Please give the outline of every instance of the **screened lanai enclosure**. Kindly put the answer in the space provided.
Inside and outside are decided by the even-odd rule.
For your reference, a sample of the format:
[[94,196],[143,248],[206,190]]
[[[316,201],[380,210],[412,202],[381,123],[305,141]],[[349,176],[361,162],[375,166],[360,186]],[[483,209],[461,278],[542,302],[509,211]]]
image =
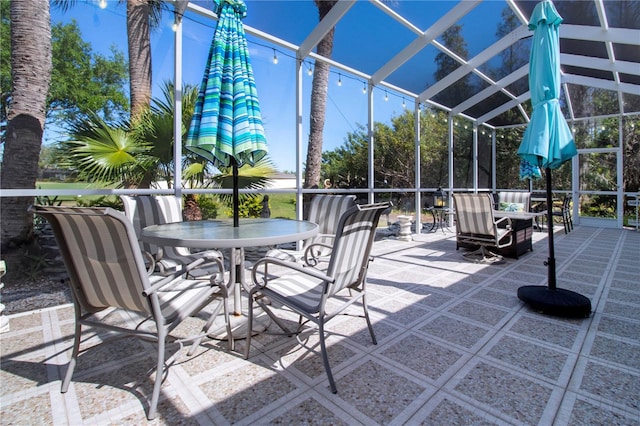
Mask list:
[[[262,193],[295,192],[298,217],[302,217],[302,196],[306,193],[356,193],[364,200],[393,200],[398,208],[415,213],[422,209],[434,192],[522,190],[544,193],[544,180],[520,180],[517,150],[532,111],[528,81],[532,32],[527,25],[536,1],[412,1],[338,0],[320,21],[317,3],[312,0],[286,1],[248,1],[244,20],[271,159],[277,170],[295,174],[295,186],[263,189]],[[561,108],[574,135],[579,154],[554,172],[554,193],[573,195],[575,222],[605,227],[623,227],[626,201],[640,191],[640,1],[579,0],[553,2],[564,20],[560,28]],[[94,186],[45,189],[3,188],[1,197],[17,197],[144,193],[183,194],[228,193],[229,189],[204,187],[184,176],[183,117],[186,88],[199,86],[216,22],[213,0],[191,1],[174,0],[161,3],[159,24],[151,31],[152,98],[162,98],[163,82],[172,82],[169,100],[173,105],[173,161],[164,181],[145,189]],[[78,23],[83,38],[97,51],[107,52],[111,45],[127,51],[126,8],[121,3],[92,1],[79,3],[64,11],[52,7],[52,24]],[[304,180],[311,126],[322,118],[310,113],[316,92],[313,85],[318,63],[328,64],[327,103],[323,116],[321,185],[305,189]],[[45,126],[44,145],[49,146],[68,138],[64,123],[53,122]],[[330,57],[319,54],[319,46],[328,34],[333,37]]]

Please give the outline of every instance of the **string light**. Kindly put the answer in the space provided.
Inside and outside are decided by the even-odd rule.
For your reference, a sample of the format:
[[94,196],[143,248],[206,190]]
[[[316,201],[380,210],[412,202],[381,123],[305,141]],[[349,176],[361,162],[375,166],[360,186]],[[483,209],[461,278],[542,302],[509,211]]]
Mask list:
[[388,99],[388,94],[386,90],[385,91],[385,95],[384,100],[387,101],[388,101],[389,97]]
[[405,99],[403,96],[402,107],[405,108],[406,108],[406,104]]
[[310,65],[307,71],[308,76],[312,76],[313,75],[313,71],[311,67]]
[[99,5],[100,9],[106,9],[107,5],[107,0],[100,0]]
[[274,54],[273,57],[273,61],[272,59],[273,64],[278,64],[278,57],[277,57],[275,49],[273,49]]
[[337,83],[338,86],[342,86],[341,75],[340,73],[339,76]]
[[178,30],[178,25],[175,21],[172,25],[172,31],[175,32]]
[[366,82],[363,82],[363,86],[362,93],[365,94],[367,93],[367,89]]

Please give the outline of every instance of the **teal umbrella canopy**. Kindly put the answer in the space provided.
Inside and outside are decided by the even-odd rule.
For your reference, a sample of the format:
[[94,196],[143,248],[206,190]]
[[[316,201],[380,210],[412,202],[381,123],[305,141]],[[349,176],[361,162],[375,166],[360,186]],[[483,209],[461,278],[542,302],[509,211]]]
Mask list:
[[[534,30],[533,43],[530,58],[529,85],[533,110],[531,120],[526,130],[518,151],[519,156],[530,165],[545,168],[555,169],[577,154],[573,136],[560,109],[559,96],[561,87],[560,80],[559,29],[562,19],[552,2],[548,0],[544,0],[535,7],[529,22],[529,29]],[[522,167],[523,173],[528,173],[533,167]]]
[[246,4],[241,0],[214,0],[219,18],[215,30],[203,78],[185,145],[187,149],[213,162],[214,166],[239,167],[245,164],[253,165],[267,154],[267,144],[261,116],[256,85],[250,60],[247,42],[242,20],[246,15]]

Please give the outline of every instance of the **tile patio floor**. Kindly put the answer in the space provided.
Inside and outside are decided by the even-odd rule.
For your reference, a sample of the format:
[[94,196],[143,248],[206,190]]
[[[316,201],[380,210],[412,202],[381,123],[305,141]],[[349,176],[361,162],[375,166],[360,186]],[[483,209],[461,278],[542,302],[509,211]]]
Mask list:
[[[0,386],[0,424],[240,424],[302,424],[361,425],[385,424],[466,425],[471,424],[640,425],[640,233],[634,231],[577,227],[569,235],[556,231],[555,244],[558,269],[558,286],[580,292],[591,299],[594,313],[585,320],[552,318],[532,311],[516,299],[517,288],[524,284],[546,284],[547,233],[534,233],[534,251],[503,265],[481,266],[461,260],[461,251],[456,252],[453,234],[431,233],[415,237],[415,242],[384,240],[374,243],[375,260],[370,267],[369,300],[379,345],[372,345],[363,319],[346,317],[329,322],[329,353],[339,393],[331,395],[319,355],[304,350],[291,338],[263,335],[255,339],[250,360],[242,360],[243,341],[237,342],[237,352],[230,353],[223,342],[206,341],[197,354],[172,366],[162,389],[158,419],[148,423],[145,414],[152,383],[148,371],[154,366],[152,345],[131,338],[90,350],[80,358],[69,392],[62,396],[59,389],[70,351],[74,317],[70,305],[13,315],[10,320],[11,331],[0,336],[1,359]],[[309,333],[305,345],[318,349],[316,334]]]

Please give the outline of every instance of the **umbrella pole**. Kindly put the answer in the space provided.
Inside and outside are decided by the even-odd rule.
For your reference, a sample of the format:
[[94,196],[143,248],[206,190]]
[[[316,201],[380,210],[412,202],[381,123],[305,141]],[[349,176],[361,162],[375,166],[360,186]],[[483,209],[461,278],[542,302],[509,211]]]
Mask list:
[[518,290],[517,295],[519,299],[528,304],[534,309],[552,315],[568,317],[580,317],[585,318],[589,316],[591,312],[591,303],[588,298],[578,293],[569,290],[556,288],[556,262],[554,249],[553,232],[553,210],[551,169],[547,167],[545,170],[546,174],[547,206],[549,255],[545,264],[548,268],[548,286],[536,285],[521,286]]
[[554,246],[553,217],[552,181],[551,174],[551,170],[548,166],[545,170],[546,176],[547,215],[548,231],[548,251],[549,253],[547,261],[545,264],[548,268],[548,288],[551,290],[556,290],[556,264]]
[[238,165],[236,159],[233,157],[231,157],[232,170],[233,182],[233,201],[232,199],[233,207],[233,227],[239,227],[239,200]]

